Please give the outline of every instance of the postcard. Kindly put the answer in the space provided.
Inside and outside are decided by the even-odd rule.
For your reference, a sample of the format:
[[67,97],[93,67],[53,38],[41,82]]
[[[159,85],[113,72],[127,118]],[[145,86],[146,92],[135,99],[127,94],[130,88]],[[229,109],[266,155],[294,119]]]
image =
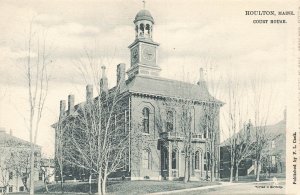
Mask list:
[[2,0],[0,4],[0,188],[0,194],[188,194],[299,194],[300,179],[299,84],[299,2],[278,0],[247,1],[235,0],[191,0],[187,1],[173,0],[84,0],[34,0],[30,1]]

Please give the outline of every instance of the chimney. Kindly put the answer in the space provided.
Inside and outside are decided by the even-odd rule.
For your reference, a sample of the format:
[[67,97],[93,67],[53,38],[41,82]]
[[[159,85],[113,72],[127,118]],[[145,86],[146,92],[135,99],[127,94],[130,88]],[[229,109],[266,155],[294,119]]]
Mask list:
[[61,117],[64,113],[66,108],[66,101],[64,100],[60,100],[60,115]]
[[106,93],[108,90],[108,80],[106,76],[105,71],[106,67],[104,66],[101,67],[102,71],[102,78],[100,80],[100,91],[101,93],[104,92]]
[[68,98],[68,110],[69,114],[73,112],[74,110],[74,99],[75,99],[74,95],[69,95]]
[[119,64],[117,66],[117,86],[121,87],[120,88],[121,91],[125,86],[125,66],[127,66],[123,63]]
[[200,68],[199,81],[198,79],[197,85],[199,85],[203,90],[207,90],[206,81],[205,83],[204,77],[203,68]]
[[87,85],[86,88],[86,102],[91,102],[93,97],[93,86],[91,85]]

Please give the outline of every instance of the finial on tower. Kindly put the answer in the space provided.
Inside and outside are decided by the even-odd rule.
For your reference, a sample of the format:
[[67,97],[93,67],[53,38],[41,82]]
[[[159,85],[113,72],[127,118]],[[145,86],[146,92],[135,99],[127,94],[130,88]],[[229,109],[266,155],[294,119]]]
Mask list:
[[141,1],[143,2],[143,9],[145,9],[146,4],[146,0]]
[[102,78],[106,77],[105,71],[106,67],[106,66],[102,65],[104,66],[101,66],[102,72]]
[[203,68],[201,66],[200,71],[200,76],[199,81],[204,81],[204,77]]

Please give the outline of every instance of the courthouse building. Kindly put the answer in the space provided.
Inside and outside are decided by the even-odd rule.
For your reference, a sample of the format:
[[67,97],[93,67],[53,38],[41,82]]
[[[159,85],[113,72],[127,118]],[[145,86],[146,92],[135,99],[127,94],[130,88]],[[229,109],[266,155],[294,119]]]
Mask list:
[[[223,103],[212,96],[209,92],[205,81],[203,77],[203,70],[200,69],[198,82],[193,84],[176,80],[167,79],[160,77],[161,67],[158,63],[158,51],[159,43],[156,43],[153,38],[154,19],[148,10],[143,9],[138,12],[134,19],[135,40],[129,46],[131,63],[130,68],[126,71],[125,64],[122,63],[117,66],[117,82],[116,87],[109,89],[107,84],[108,79],[105,73],[105,67],[103,67],[102,77],[100,81],[100,90],[103,92],[111,93],[115,90],[117,86],[120,88],[119,92],[123,99],[121,108],[114,116],[114,124],[120,124],[124,128],[124,132],[130,134],[130,138],[128,144],[128,166],[119,173],[113,174],[117,177],[125,176],[133,180],[138,179],[151,179],[155,180],[180,178],[184,176],[185,168],[186,144],[190,143],[189,151],[191,151],[190,162],[191,177],[197,180],[207,179],[210,175],[211,170],[215,172],[216,177],[218,177],[219,161],[219,145],[220,141],[219,122],[219,110]],[[61,108],[60,109],[61,113],[69,114],[76,111],[80,106],[74,104],[74,96],[69,94],[68,101],[68,107],[65,111],[65,100],[60,101]],[[87,101],[92,98],[93,90],[91,85],[88,85],[86,89]],[[81,179],[73,172],[72,174],[65,173],[65,175],[71,175],[76,178],[69,179]],[[189,121],[184,121],[184,117],[187,113],[186,110],[188,110]],[[138,139],[135,139],[136,134],[142,135]],[[211,169],[214,162],[214,170]]]

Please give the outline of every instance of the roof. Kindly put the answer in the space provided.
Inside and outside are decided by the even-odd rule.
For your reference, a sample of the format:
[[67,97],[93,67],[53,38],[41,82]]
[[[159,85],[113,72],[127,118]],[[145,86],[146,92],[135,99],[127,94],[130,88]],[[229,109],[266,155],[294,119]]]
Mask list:
[[[121,94],[127,93],[132,94],[140,94],[153,96],[166,97],[191,100],[202,102],[209,102],[216,103],[222,106],[224,103],[210,95],[207,88],[205,81],[203,81],[198,84],[193,84],[181,81],[174,80],[157,77],[153,77],[141,75],[136,75],[131,79],[126,80],[126,85],[120,91]],[[65,112],[67,116],[73,116],[77,112],[79,108],[85,106],[86,102],[82,102],[74,106],[74,112],[69,115],[67,109]],[[116,91],[116,86],[108,90],[108,94],[112,94]],[[57,122],[51,125],[55,129]],[[93,99],[96,100],[100,97],[98,96]]]
[[196,100],[200,101],[215,102],[222,104],[222,102],[216,99],[210,95],[207,89],[205,81],[199,85],[189,83],[175,80],[166,79],[158,77],[149,77],[140,75],[136,75],[133,79],[127,82],[127,90],[131,93],[137,93],[150,95],[179,98],[186,99]]
[[[0,147],[4,145],[12,147],[23,146],[29,147],[31,144],[31,143],[22,139],[16,137],[12,135],[7,133],[4,131],[0,131]],[[35,144],[36,148],[40,148],[40,146],[36,145]]]
[[152,22],[154,25],[154,20],[151,14],[148,10],[144,9],[143,9],[141,10],[137,13],[137,14],[135,18],[134,23],[141,20],[148,20]]
[[[283,120],[275,124],[271,125],[269,125],[265,126],[265,131],[266,135],[274,138],[280,135],[284,136],[285,138],[286,130],[286,120]],[[250,134],[252,140],[255,141],[255,126],[251,125]],[[230,138],[227,139],[221,143],[221,146],[224,146],[229,145]],[[235,136],[243,131],[243,129],[235,135],[232,136]]]

